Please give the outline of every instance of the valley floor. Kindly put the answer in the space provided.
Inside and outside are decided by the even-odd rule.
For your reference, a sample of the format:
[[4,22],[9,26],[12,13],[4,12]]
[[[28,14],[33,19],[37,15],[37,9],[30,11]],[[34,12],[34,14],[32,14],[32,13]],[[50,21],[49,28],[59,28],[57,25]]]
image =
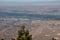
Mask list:
[[[33,20],[32,19],[31,24],[27,25],[26,23],[26,28],[31,32],[29,33],[33,35],[32,36],[33,40],[51,40],[52,38],[53,37],[58,40],[60,40],[60,21],[54,20],[45,21],[39,20]],[[16,34],[18,34],[18,30],[21,29],[19,27],[15,27],[9,26],[11,27],[8,27],[0,31],[0,39],[3,38],[6,40],[13,38],[15,38],[19,35]]]

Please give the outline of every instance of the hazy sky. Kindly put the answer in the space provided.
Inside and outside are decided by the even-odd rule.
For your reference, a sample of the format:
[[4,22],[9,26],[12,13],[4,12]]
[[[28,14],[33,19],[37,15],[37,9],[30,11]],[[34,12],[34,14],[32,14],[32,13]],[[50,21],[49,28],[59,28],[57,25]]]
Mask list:
[[60,0],[0,0],[0,4],[2,5],[3,4],[16,4],[17,3],[22,4],[20,3],[25,4],[30,4],[34,2],[34,5],[36,1],[37,3],[40,2],[44,2],[42,3],[46,2],[50,3],[48,2],[54,2],[52,3],[57,2],[58,3],[59,2],[60,4]]
[[38,1],[42,2],[53,1],[60,1],[60,0],[0,0],[0,2],[40,2]]

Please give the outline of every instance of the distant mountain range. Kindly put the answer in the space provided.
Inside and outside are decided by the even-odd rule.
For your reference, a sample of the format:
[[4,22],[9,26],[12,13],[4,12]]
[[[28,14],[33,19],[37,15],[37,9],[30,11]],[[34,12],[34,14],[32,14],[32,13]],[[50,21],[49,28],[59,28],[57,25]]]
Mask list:
[[53,3],[53,4],[41,5],[23,5],[25,6],[19,5],[14,5],[16,6],[12,5],[0,5],[0,12],[4,12],[13,13],[18,13],[31,14],[41,14],[45,15],[43,14],[50,15],[60,15],[60,4],[57,4]]
[[48,20],[60,20],[60,15],[43,15],[37,14],[33,14],[21,13],[12,13],[4,12],[0,12],[0,18],[12,17],[19,18],[23,18],[34,19],[35,17],[35,19]]
[[60,4],[51,4],[47,5],[29,5],[25,6],[27,5],[21,6],[22,5],[17,6],[15,5],[16,6],[9,5],[11,6],[6,5],[0,6],[0,18],[10,17],[21,18],[36,19],[47,20],[60,20]]

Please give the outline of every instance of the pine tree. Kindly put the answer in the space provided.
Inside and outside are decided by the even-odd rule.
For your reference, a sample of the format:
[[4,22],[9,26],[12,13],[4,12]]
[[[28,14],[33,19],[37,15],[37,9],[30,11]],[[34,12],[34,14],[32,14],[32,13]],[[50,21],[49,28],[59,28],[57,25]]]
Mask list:
[[5,39],[0,39],[3,40]]
[[15,40],[13,37],[11,40]]
[[56,40],[53,36],[52,40]]
[[17,40],[32,40],[32,35],[30,35],[28,30],[25,30],[25,26],[23,26],[25,25],[21,26],[21,30],[18,31],[18,36]]

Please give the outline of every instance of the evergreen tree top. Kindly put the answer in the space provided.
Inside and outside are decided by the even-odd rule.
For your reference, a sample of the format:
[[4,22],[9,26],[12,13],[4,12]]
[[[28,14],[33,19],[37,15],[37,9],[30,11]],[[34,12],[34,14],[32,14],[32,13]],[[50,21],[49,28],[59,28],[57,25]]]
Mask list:
[[21,27],[21,30],[18,31],[18,35],[17,40],[32,40],[32,35],[30,35],[28,30],[25,30],[25,26],[23,24]]

